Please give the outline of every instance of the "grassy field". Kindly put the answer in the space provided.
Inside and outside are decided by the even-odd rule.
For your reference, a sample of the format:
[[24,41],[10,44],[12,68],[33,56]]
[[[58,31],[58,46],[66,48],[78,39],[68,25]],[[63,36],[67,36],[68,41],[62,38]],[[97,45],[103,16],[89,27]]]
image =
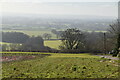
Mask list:
[[50,47],[50,48],[59,49],[59,47],[62,43],[61,40],[46,40],[45,42],[44,40],[44,45]]
[[41,36],[45,33],[48,33],[52,35],[51,39],[52,37],[52,39],[56,39],[56,35],[54,34],[50,31],[34,31],[36,30],[32,31],[33,30],[29,31],[31,30],[3,30],[3,32],[21,32],[26,34],[30,36]]
[[4,44],[8,45],[12,43],[0,42],[1,45]]
[[[93,56],[88,54],[70,54],[52,53],[48,53],[28,52],[13,52],[8,56],[12,56],[11,55],[15,56],[15,53],[18,55],[20,54],[18,53],[25,54],[49,54],[52,56],[46,56],[42,58],[40,57],[34,58],[36,59],[27,60],[17,61],[9,62],[5,62],[1,65],[3,66],[2,69],[3,70],[2,73],[3,78],[116,78],[118,74],[118,66],[115,66],[116,63],[117,65],[117,61],[115,61],[108,59],[101,58],[97,56]],[[9,55],[6,53],[11,53],[9,52],[3,52],[7,54],[4,55]]]

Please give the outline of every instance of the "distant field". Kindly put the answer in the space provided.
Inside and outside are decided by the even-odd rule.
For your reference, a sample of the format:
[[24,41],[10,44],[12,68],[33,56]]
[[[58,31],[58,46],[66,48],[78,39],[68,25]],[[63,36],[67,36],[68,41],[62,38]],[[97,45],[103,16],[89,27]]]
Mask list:
[[50,47],[50,48],[59,49],[59,47],[61,44],[62,43],[61,40],[46,40],[45,42],[44,40],[44,45]]
[[[115,61],[107,59],[101,58],[97,56],[93,56],[88,54],[70,54],[52,53],[45,53],[23,52],[13,52],[10,54],[8,54],[10,56],[15,56],[15,54],[11,54],[13,53],[15,53],[20,56],[22,54],[22,55],[25,54],[49,54],[52,56],[47,56],[42,58],[38,56],[34,59],[29,60],[25,60],[9,62],[4,62],[2,65],[2,74],[3,78],[117,78],[118,76],[118,66],[114,66],[119,63],[116,62],[118,61]],[[7,53],[10,53],[11,52],[3,52],[6,53],[4,56],[8,56],[7,55]],[[18,53],[22,53],[20,54]]]
[[29,31],[25,30],[3,30],[3,32],[22,32],[30,36],[41,36],[45,33],[48,33],[52,35],[52,39],[56,39],[56,35],[54,34],[50,31],[38,31],[32,30],[34,31],[30,30],[32,31],[28,30]]
[[12,43],[0,42],[0,44],[10,44]]
[[[59,45],[60,46],[62,42],[59,40],[45,40],[44,43],[44,45],[50,47],[50,48],[59,49]],[[0,44],[5,44],[8,45],[13,43],[0,42]]]

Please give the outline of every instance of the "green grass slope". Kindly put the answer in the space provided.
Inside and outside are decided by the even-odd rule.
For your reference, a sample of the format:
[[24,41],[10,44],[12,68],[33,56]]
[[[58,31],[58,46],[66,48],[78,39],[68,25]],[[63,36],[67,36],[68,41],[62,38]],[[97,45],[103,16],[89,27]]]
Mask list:
[[[17,61],[11,62],[6,62],[2,64],[2,74],[3,78],[116,78],[118,74],[118,66],[113,65],[118,62],[114,61],[114,63],[110,62],[113,60],[103,59],[97,56],[93,56],[88,54],[71,54],[49,53],[36,53],[30,52],[33,54],[51,54],[51,56],[47,56],[42,58],[38,57],[34,59],[28,60]],[[21,52],[23,54],[30,54],[27,52]],[[18,55],[20,52],[17,52]],[[7,53],[6,54],[7,56]]]

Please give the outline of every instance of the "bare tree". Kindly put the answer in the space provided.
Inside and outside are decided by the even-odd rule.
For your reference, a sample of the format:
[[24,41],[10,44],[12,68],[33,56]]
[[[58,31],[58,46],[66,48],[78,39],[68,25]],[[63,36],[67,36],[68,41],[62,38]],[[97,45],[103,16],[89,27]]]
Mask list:
[[48,40],[53,36],[51,34],[45,33],[44,33],[42,37],[46,40]]
[[115,54],[116,56],[119,52],[120,44],[120,20],[118,19],[115,23],[111,24],[110,27],[109,31],[115,36],[115,42],[116,40],[115,44],[116,42]]
[[60,38],[63,31],[57,31],[54,29],[50,31],[54,34],[55,34],[57,39],[59,39]]

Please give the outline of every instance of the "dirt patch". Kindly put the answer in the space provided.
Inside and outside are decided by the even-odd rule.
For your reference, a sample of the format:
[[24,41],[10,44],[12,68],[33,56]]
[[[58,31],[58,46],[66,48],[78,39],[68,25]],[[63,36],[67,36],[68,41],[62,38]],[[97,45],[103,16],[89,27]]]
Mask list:
[[20,54],[16,53],[14,54],[12,53],[13,54],[8,53],[10,54],[6,53],[8,54],[3,54],[1,58],[0,56],[0,62],[7,62],[19,60],[25,60],[37,58],[37,57],[42,58],[46,56],[51,56],[48,54]]
[[21,60],[32,59],[36,57],[37,56],[5,56],[1,58],[0,61],[3,62],[13,61],[17,60]]

